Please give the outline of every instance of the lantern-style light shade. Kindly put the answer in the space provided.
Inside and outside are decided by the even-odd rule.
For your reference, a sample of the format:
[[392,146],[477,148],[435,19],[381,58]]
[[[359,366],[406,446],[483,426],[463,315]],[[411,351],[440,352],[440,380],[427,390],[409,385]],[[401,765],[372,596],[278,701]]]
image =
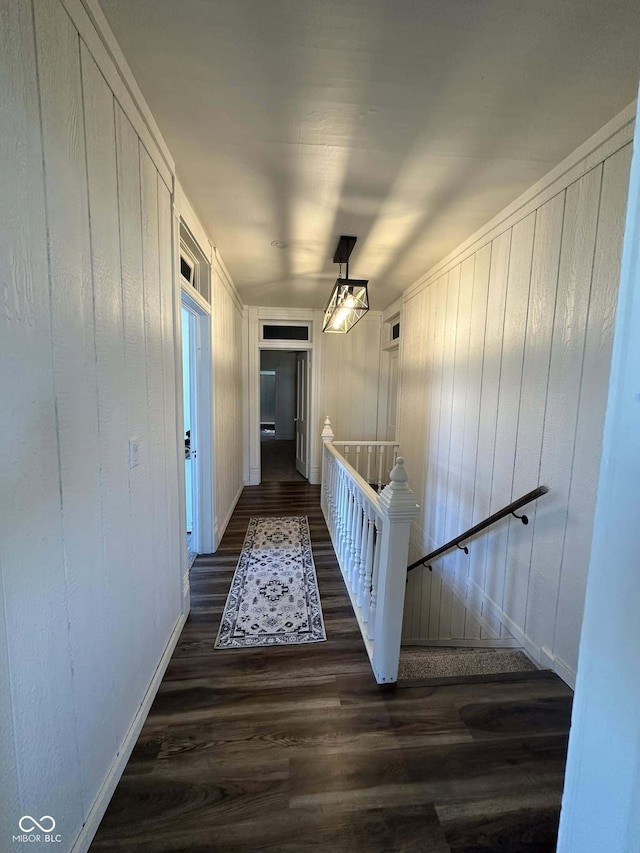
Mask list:
[[346,333],[369,311],[367,280],[347,279],[338,278],[333,290],[324,314],[323,332],[330,333]]

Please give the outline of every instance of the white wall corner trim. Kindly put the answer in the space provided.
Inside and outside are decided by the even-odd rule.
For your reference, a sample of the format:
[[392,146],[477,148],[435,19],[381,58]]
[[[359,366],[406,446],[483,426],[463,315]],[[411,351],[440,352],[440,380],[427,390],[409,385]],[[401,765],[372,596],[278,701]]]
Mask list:
[[217,247],[210,243],[212,250],[212,266],[218,273],[223,284],[232,298],[239,313],[242,314],[244,309],[244,305],[234,282],[227,268]]
[[188,616],[188,610],[180,615],[146,693],[99,792],[89,810],[87,818],[72,848],[72,853],[85,853],[89,848],[124,770],[143,726]]

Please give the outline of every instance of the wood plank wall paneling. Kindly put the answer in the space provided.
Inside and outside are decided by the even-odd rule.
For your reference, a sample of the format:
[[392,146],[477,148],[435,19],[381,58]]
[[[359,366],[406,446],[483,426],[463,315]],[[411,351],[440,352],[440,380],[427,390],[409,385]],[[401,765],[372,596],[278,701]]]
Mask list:
[[603,426],[631,150],[631,143],[624,144],[537,208],[529,210],[476,251],[437,274],[424,289],[412,291],[404,300],[400,438],[413,488],[422,504],[422,514],[411,535],[414,559],[539,484],[549,485],[550,493],[528,509],[529,526],[511,518],[472,542],[468,558],[459,551],[439,560],[433,575],[420,569],[408,583],[403,636],[405,641],[517,637],[543,665],[552,666],[572,684],[575,674]]
[[212,338],[214,369],[213,373],[215,465],[215,525],[219,541],[230,518],[243,486],[243,433],[240,427],[243,421],[243,409],[241,389],[243,385],[242,368],[243,359],[242,340],[242,315],[238,305],[223,282],[223,271],[215,265],[212,271]]
[[[321,401],[321,419],[328,415],[336,438],[348,440],[385,438],[386,423],[378,424],[378,399],[380,388],[381,315],[377,312],[371,312],[362,319],[348,335],[323,335],[321,343],[321,370],[323,378]],[[319,423],[318,430],[323,426]]]
[[[167,587],[172,588],[172,578],[168,576],[167,502],[164,405],[163,346],[161,309],[157,171],[150,157],[138,139],[137,141],[140,163],[142,227],[144,315],[146,349],[148,432],[147,444],[151,493],[151,506],[153,539],[151,555],[147,554],[148,576],[147,594],[153,598],[153,631],[157,637],[168,637],[175,622],[175,601],[168,593]],[[178,521],[177,517],[175,521],[176,533]]]
[[[163,393],[164,407],[164,452],[166,464],[165,478],[167,498],[166,507],[166,518],[167,530],[171,531],[180,512],[179,484],[178,476],[184,469],[184,460],[180,453],[176,459],[175,449],[178,445],[178,413],[183,400],[177,397],[176,381],[177,375],[175,357],[176,323],[180,321],[174,314],[173,260],[172,207],[171,195],[158,171],[157,176],[159,241],[160,311],[162,327],[162,358],[164,385]],[[167,556],[170,566],[180,566],[183,544],[177,535],[169,535]],[[177,573],[170,572],[174,583],[174,600],[172,609],[180,608],[182,594],[181,583]]]
[[[120,244],[118,222],[118,200],[113,97],[100,72],[85,46],[80,44],[87,170],[95,334],[95,356],[100,474],[101,547],[103,557],[102,582],[88,586],[78,613],[78,634],[81,641],[94,631],[101,644],[114,646],[116,629],[110,603],[103,600],[104,589],[119,581],[118,568],[127,565],[129,554],[128,543],[130,534],[128,509],[121,496],[128,493],[127,469],[118,462],[128,439],[126,419],[121,418],[121,398],[120,385],[124,371],[124,353],[121,288],[114,288],[111,283],[120,279]],[[112,688],[117,676],[114,659],[106,658],[103,667],[94,667],[89,654],[81,658],[88,671],[82,674],[87,693],[85,719],[80,722],[79,749],[86,756],[87,776],[84,787],[90,789],[101,784],[105,765],[118,747],[118,727],[127,724],[120,716],[116,694]],[[94,721],[102,712],[106,721],[104,738],[95,738]]]
[[[47,224],[32,4],[4,0],[0,5],[0,107],[4,127],[0,137],[0,282],[0,355],[4,368],[0,373],[0,426],[4,448],[0,458],[0,560],[3,634],[0,638],[0,690],[2,746],[0,784],[0,826],[3,838],[10,838],[28,800],[36,810],[46,802],[52,813],[66,814],[66,827],[76,827],[81,820],[80,774],[72,720],[73,697],[66,622],[60,588],[66,583],[60,504],[60,483],[52,356],[51,303],[48,282]],[[65,787],[51,785],[51,780],[65,778]]]
[[624,227],[632,146],[628,145],[604,162],[603,170],[596,243],[593,265],[574,448],[569,507],[558,596],[558,612],[555,625],[554,652],[575,669],[577,662],[577,649],[573,639],[580,630],[586,579],[586,567],[589,561],[592,525],[601,454],[602,427],[606,408],[610,361]]
[[[59,0],[0,1],[0,107],[2,114],[0,193],[0,356],[7,367],[1,373],[0,433],[3,440],[0,468],[0,763],[0,831],[16,832],[20,814],[52,815],[69,851],[117,758],[180,615],[182,543],[179,539],[173,287],[173,214],[169,189],[105,78],[103,71]],[[139,440],[139,463],[128,468],[128,439]]]
[[96,692],[102,692],[98,676],[87,659],[87,636],[104,636],[103,612],[97,608],[99,592],[87,579],[87,565],[101,578],[104,574],[100,495],[100,465],[92,275],[89,239],[88,196],[81,82],[79,37],[59,3],[34,2],[40,94],[51,300],[52,347],[57,424],[61,508],[65,561],[64,589],[56,588],[69,623],[69,644],[74,674],[72,694],[76,719],[73,743],[80,756],[64,762],[79,761],[82,782],[80,797],[71,805],[85,816],[88,803],[86,792],[93,780],[93,751],[86,736],[89,723],[78,708],[85,686],[91,703]]

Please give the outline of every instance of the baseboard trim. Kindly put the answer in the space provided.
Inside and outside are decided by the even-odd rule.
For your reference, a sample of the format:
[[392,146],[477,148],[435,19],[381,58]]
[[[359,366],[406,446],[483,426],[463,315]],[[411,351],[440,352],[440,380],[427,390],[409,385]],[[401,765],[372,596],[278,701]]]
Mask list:
[[310,484],[315,485],[321,484],[321,468],[318,466],[310,466],[309,471],[309,475],[308,480]]
[[219,525],[215,543],[215,551],[218,548],[238,502],[245,486],[244,482],[240,487],[231,504],[231,506],[221,525]]
[[70,853],[86,853],[89,848],[131,754],[159,687],[188,615],[188,609],[184,610],[176,624],[140,706],[128,730],[123,742],[91,807],[86,820],[72,848]]
[[558,657],[554,655],[552,651],[545,647],[541,647],[531,640],[491,598],[483,592],[479,586],[472,581],[468,581],[473,590],[474,595],[483,601],[483,604],[492,615],[501,622],[512,635],[516,638],[533,661],[544,668],[550,668],[573,689],[575,688],[576,674]]
[[547,647],[542,647],[542,655],[543,659],[554,672],[574,690],[576,681],[577,674],[560,658],[552,653]]

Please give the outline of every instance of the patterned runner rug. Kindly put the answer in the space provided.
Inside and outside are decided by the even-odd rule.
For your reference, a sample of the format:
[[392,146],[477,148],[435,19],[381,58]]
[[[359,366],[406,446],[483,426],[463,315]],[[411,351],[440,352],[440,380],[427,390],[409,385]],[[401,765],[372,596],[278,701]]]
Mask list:
[[279,517],[255,517],[250,519],[241,554],[232,581],[215,645],[217,649],[243,648],[257,646],[288,645],[325,641],[326,637],[310,540],[308,521],[305,516],[283,516]]

